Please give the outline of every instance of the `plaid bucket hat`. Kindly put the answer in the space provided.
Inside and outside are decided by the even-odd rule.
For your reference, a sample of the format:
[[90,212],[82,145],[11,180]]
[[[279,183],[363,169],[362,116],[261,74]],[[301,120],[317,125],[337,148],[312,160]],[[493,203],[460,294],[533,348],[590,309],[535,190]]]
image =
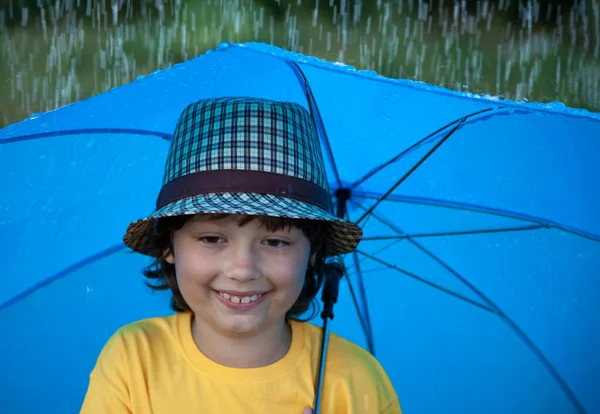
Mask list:
[[167,157],[162,187],[156,202],[156,209],[153,214],[130,224],[123,238],[125,244],[133,250],[143,254],[149,254],[148,245],[151,241],[157,219],[169,216],[222,213],[256,215],[321,220],[327,222],[330,237],[325,244],[325,256],[331,256],[352,252],[362,237],[362,229],[355,224],[333,216],[324,162],[317,133],[309,112],[299,104],[246,97],[229,97],[202,100],[187,106],[179,117]]

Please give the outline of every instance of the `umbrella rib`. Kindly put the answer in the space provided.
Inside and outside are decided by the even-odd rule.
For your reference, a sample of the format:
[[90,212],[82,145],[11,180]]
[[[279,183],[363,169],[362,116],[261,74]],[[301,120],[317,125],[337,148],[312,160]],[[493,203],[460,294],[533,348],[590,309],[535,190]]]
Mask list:
[[[394,225],[373,212],[371,212],[370,215],[380,222],[388,227],[392,230],[400,235],[406,233]],[[353,200],[350,200],[356,207],[366,211],[368,209],[361,204]]]
[[506,322],[509,326],[526,344],[530,349],[538,358],[557,382],[567,397],[580,414],[586,412],[579,400],[558,371],[533,341],[520,327],[515,321],[506,314],[503,310],[481,291],[477,288],[458,272],[415,240],[408,240],[419,249],[444,268],[470,289],[490,306],[499,317]]
[[[353,68],[341,71],[343,75],[360,78],[360,79],[375,80],[384,84],[399,87],[425,92],[435,95],[449,96],[458,99],[472,101],[473,99],[470,95],[460,92],[443,90],[443,88],[430,88],[421,84],[407,80],[386,78],[370,74],[366,75],[362,71]],[[568,118],[584,119],[591,122],[600,122],[600,118],[591,113],[571,113],[561,110],[540,107],[536,107],[536,112],[552,115],[559,115]],[[286,51],[286,54],[291,54],[293,59],[300,60],[303,65],[311,66],[317,69],[329,72],[333,72],[338,76],[341,70],[330,63],[318,61],[319,59],[310,60],[299,57],[293,52]],[[248,47],[247,43],[241,43],[222,42],[229,47],[243,48],[252,52],[287,61],[289,57],[280,55],[273,52],[254,49],[252,46]],[[517,102],[506,102],[505,106],[510,106],[517,111],[525,111],[523,103]],[[487,98],[477,97],[477,101],[490,102],[492,105],[498,103]],[[532,113],[528,109],[526,113]]]
[[[385,220],[381,218],[375,213],[371,213],[370,217],[373,217],[380,222],[387,226],[394,231],[400,234],[404,233],[401,229],[397,228],[390,223]],[[373,254],[377,254],[389,248],[398,243],[401,239],[396,239],[391,243],[383,247],[372,253]],[[358,203],[354,202],[353,200],[349,200],[352,204],[361,209],[366,210],[366,208]],[[357,257],[356,259],[357,263],[361,262]],[[364,261],[368,259],[361,260]]]
[[[399,228],[390,223],[373,212],[369,215],[388,227],[393,231],[400,234],[405,233]],[[384,250],[393,246],[393,245],[398,243],[402,239],[395,239],[393,242],[379,249],[372,254],[377,254]],[[367,209],[359,203],[352,200],[349,201],[358,208],[363,210]]]
[[362,241],[396,240],[409,239],[432,237],[441,237],[465,235],[487,234],[492,233],[498,233],[522,231],[535,230],[544,228],[548,228],[548,226],[540,225],[532,225],[530,226],[526,226],[507,228],[489,229],[471,230],[447,232],[424,233],[408,234],[404,234],[396,236],[385,236],[363,237]]
[[[496,314],[510,326],[513,330],[526,344],[532,351],[537,356],[557,382],[569,400],[580,413],[586,413],[582,405],[568,385],[552,364],[535,344],[519,326],[507,315],[490,299],[456,271],[438,257],[432,253],[415,240],[407,236],[409,242],[414,245],[426,254],[437,263],[443,267],[484,301],[489,305],[487,306],[465,297],[455,292],[433,283],[373,256],[362,251],[357,252],[392,269],[396,270],[404,274],[443,292],[451,295],[489,312]],[[395,231],[403,233],[400,229],[397,229],[383,219],[372,213],[371,215]],[[544,228],[547,226],[531,226],[521,228],[524,230],[529,229]],[[365,209],[359,203],[353,202],[359,207]]]
[[100,259],[102,259],[120,251],[124,250],[126,246],[123,244],[119,244],[110,247],[85,258],[86,259],[81,260],[38,282],[32,286],[22,291],[0,304],[0,312],[44,287]]
[[[348,274],[348,268],[344,265],[344,269],[353,301],[368,344],[369,352],[373,355],[375,355],[374,346],[374,341],[372,329],[372,325],[370,320],[368,303],[365,291],[363,273],[360,267],[359,260],[355,252],[352,252],[356,270],[356,274],[358,278],[360,292],[364,310],[359,306],[356,297],[350,276]],[[347,209],[345,214],[346,220],[350,220]],[[351,199],[348,202],[353,203]]]
[[[600,242],[600,234],[596,234],[572,227],[566,225],[558,222],[543,218],[519,213],[511,211],[458,202],[429,198],[411,197],[399,195],[391,195],[387,197],[386,201],[423,205],[428,205],[450,209],[462,210],[467,211],[504,217],[535,223],[541,226],[551,228],[555,228],[596,242]],[[353,193],[352,196],[357,198],[372,199],[379,200],[381,196],[377,194],[369,193]]]
[[365,317],[362,313],[358,301],[352,282],[346,268],[344,266],[344,271],[350,292],[351,297],[353,301],[359,320],[366,338],[370,353],[374,355],[373,343],[373,339],[369,321]]
[[[372,355],[375,355],[373,334],[372,327],[366,294],[363,276],[359,261],[356,252],[353,252],[352,255],[354,261],[354,265],[358,279],[359,289],[360,294],[364,309],[364,318],[363,329],[365,332],[367,338],[368,346],[369,350]],[[352,285],[351,280],[349,276],[347,276],[349,286],[352,290]],[[359,308],[357,306],[357,311],[361,313]],[[361,321],[362,323],[362,316]]]
[[453,125],[462,123],[468,119],[487,112],[492,111],[498,112],[500,109],[504,109],[504,107],[500,107],[496,108],[488,108],[468,114],[452,121],[441,127],[420,140],[391,159],[375,168],[369,172],[364,176],[351,185],[350,189],[354,189],[368,179],[386,167],[392,164],[411,152],[415,150],[427,141],[442,131],[449,128]]
[[[512,227],[493,229],[485,229],[443,232],[410,234],[405,232],[374,213],[371,213],[372,216],[383,224],[399,234],[394,236],[383,236],[363,237],[362,241],[391,240],[400,240],[413,238],[436,237],[463,235],[467,235],[502,232],[520,231],[535,230],[543,228],[548,228],[551,226],[544,224],[537,224],[528,226]],[[366,211],[366,207],[359,203],[353,200],[349,200],[353,205]]]
[[82,129],[64,130],[39,133],[17,136],[12,138],[0,139],[0,145],[29,140],[51,137],[85,134],[121,134],[144,135],[155,136],[170,141],[172,137],[172,134],[155,131],[144,130],[123,128],[84,128]]
[[370,259],[386,266],[391,269],[395,270],[429,286],[455,297],[490,313],[497,313],[496,309],[485,305],[444,287],[432,282],[406,270],[402,269],[395,265],[374,256],[361,250],[356,249],[356,252]]
[[338,171],[330,141],[327,134],[321,114],[311,87],[306,76],[298,64],[298,63],[285,59],[285,61],[294,73],[301,87],[306,95],[312,117],[315,122],[315,128],[319,129],[320,126],[322,138],[324,142],[325,149],[330,161],[337,183],[338,188],[342,187],[341,179]]
[[[333,153],[331,143],[328,137],[324,123],[313,92],[309,82],[305,74],[297,63],[285,59],[285,61],[294,73],[297,79],[305,93],[312,117],[315,122],[315,128],[320,129],[324,145],[337,182],[337,187],[342,189],[342,184]],[[347,274],[348,285],[362,326],[368,341],[369,351],[374,354],[373,338],[370,320],[368,316],[368,307],[364,290],[364,285],[362,282],[362,275],[358,268],[359,287],[363,304],[366,311],[366,316],[362,315],[361,309],[358,303],[350,277]]]
[[454,133],[462,124],[465,118],[462,118],[460,122],[453,127],[437,144],[431,149],[406,173],[402,177],[380,198],[356,221],[359,223],[362,221],[383,201],[400,185],[415,171]]
[[[483,309],[496,314],[510,326],[513,330],[526,344],[538,358],[557,382],[567,397],[573,405],[581,413],[586,413],[582,405],[568,385],[552,364],[535,344],[520,327],[491,300],[446,263],[428,250],[410,236],[397,236],[396,240],[405,238],[436,262],[443,267],[489,305],[488,307],[477,302],[471,300],[445,288],[441,287],[392,265],[365,253],[361,251],[359,253],[365,255],[371,259],[416,279],[437,289],[473,304]],[[511,230],[529,230],[552,227],[544,223],[539,225],[510,229]],[[371,212],[372,216],[395,231],[402,233],[404,232],[384,220]],[[365,209],[360,203],[352,202],[359,207]]]

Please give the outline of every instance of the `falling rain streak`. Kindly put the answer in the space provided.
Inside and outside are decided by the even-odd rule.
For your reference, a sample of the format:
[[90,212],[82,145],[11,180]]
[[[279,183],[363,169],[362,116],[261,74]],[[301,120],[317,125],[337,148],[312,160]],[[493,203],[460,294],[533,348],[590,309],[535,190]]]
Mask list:
[[423,81],[453,89],[520,100],[549,102],[560,101],[572,106],[600,111],[600,0],[563,2],[558,0],[264,0],[1,0],[0,5],[0,124],[4,125],[20,120],[32,113],[49,110],[130,82],[138,77],[194,57],[224,41],[261,41],[303,53],[345,63],[391,77]]

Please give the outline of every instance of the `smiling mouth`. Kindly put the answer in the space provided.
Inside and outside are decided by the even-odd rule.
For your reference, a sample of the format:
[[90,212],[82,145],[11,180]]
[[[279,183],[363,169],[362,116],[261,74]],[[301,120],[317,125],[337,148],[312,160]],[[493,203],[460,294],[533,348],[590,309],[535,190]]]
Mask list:
[[241,296],[233,295],[224,292],[216,291],[221,297],[230,302],[236,304],[249,304],[255,302],[263,296],[263,293],[256,294],[245,296]]

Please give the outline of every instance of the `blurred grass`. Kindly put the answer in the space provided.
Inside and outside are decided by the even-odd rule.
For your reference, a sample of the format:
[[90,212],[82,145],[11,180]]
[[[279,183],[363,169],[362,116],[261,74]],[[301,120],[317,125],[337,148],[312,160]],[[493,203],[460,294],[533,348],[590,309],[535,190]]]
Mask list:
[[369,8],[353,9],[341,13],[337,5],[316,8],[305,1],[260,2],[248,0],[162,1],[146,1],[142,4],[127,2],[117,11],[117,3],[88,0],[70,4],[57,2],[35,10],[21,9],[9,19],[5,6],[0,25],[0,127],[18,121],[33,113],[49,110],[86,98],[131,81],[138,77],[199,55],[223,41],[260,41],[329,60],[339,61],[364,69],[374,70],[383,75],[418,80],[455,89],[521,100],[548,102],[557,100],[571,106],[600,111],[600,49],[599,22],[600,0],[592,0],[563,14],[559,24],[536,23],[534,14],[522,13],[521,19],[511,19],[492,1],[479,2],[479,7],[467,10],[465,5],[428,8],[416,0],[372,1]]

